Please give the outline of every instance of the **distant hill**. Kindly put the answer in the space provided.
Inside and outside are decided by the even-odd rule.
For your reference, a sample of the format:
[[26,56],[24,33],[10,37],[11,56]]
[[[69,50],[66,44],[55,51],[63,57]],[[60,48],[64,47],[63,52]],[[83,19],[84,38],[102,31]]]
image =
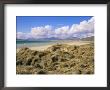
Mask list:
[[88,37],[80,39],[80,40],[87,41],[94,41],[94,36],[90,36],[92,37]]
[[79,38],[75,37],[71,37],[70,39],[70,37],[65,39],[55,38],[56,37],[53,37],[49,38],[42,38],[36,39],[32,38],[26,39],[15,39],[18,41],[43,41],[56,40],[79,40]]
[[64,39],[66,40],[80,40],[80,38],[76,37],[70,37],[68,38]]
[[24,39],[16,39],[16,41],[24,41]]
[[42,38],[36,39],[32,38],[26,39],[17,39],[17,41],[43,41],[56,40],[76,40],[89,41],[93,41],[94,40],[94,36],[90,37],[88,37],[80,39],[81,38],[74,37],[70,37],[65,39],[61,39],[53,37],[49,38]]

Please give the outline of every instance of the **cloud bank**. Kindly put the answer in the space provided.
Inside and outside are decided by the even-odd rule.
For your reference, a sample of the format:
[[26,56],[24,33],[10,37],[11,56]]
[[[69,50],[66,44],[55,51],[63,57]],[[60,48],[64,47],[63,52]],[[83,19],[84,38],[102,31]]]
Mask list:
[[64,39],[74,37],[82,38],[89,37],[94,35],[94,17],[91,18],[91,19],[87,21],[85,20],[81,22],[78,24],[73,24],[72,26],[68,26],[70,25],[54,28],[52,27],[54,26],[48,25],[37,27],[35,27],[31,28],[30,32],[29,33],[17,32],[17,39],[24,39],[35,38],[33,39],[47,38],[56,37],[54,38]]

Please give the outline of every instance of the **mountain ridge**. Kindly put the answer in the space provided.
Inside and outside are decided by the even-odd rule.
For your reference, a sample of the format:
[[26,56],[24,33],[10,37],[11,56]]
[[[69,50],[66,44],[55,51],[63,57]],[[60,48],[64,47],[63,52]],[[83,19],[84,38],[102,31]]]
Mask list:
[[51,40],[76,40],[89,41],[93,41],[94,40],[94,36],[92,36],[90,37],[82,38],[72,37],[64,39],[56,38],[55,37],[47,38],[33,39],[35,38],[23,39],[15,39],[18,41],[41,41],[48,40],[46,41]]

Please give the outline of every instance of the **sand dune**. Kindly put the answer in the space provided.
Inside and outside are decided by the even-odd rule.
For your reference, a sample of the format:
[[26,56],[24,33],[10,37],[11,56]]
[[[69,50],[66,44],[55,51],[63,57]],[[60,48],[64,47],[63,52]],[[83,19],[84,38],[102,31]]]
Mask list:
[[[62,44],[75,45],[80,45],[78,46],[83,45],[88,44],[93,42],[91,41],[60,41],[62,42],[58,42],[58,44]],[[29,47],[29,49],[34,50],[42,51],[47,49],[47,48],[52,46],[53,45],[55,44],[48,44],[50,45],[39,46],[33,47]],[[19,48],[17,48],[17,53],[19,50]],[[56,44],[57,44],[57,43],[56,42]]]
[[[57,44],[50,46],[52,47],[47,46],[47,47],[45,46],[46,51],[44,48],[44,47],[35,48],[33,47],[30,49],[35,49],[33,50],[28,49],[30,48],[24,48],[20,49],[18,53],[16,55],[17,59],[16,60],[16,73],[19,74],[94,74],[94,43],[89,44],[85,43],[67,43],[71,45],[63,44]],[[43,49],[41,50],[45,50],[44,51],[38,51],[39,48],[39,50]],[[84,44],[86,45],[83,45]]]

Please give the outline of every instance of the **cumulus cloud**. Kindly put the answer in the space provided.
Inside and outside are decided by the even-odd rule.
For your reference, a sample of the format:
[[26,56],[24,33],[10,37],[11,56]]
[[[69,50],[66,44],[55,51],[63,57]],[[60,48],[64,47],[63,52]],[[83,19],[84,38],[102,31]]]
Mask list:
[[30,32],[29,33],[17,32],[17,37],[18,39],[22,39],[35,38],[35,39],[42,38],[49,38],[54,37],[58,38],[63,39],[70,37],[76,37],[80,38],[92,36],[94,35],[94,17],[91,18],[91,19],[87,21],[85,20],[83,21],[78,24],[73,24],[72,26],[68,26],[70,25],[60,27],[54,28],[50,25],[41,26],[39,27],[35,27],[31,28]]
[[30,32],[33,37],[36,38],[49,38],[52,34],[53,36],[54,31],[52,30],[52,26],[48,25],[44,26],[43,28],[43,26],[39,27],[35,27],[31,29],[31,32]]
[[93,16],[90,20],[86,21],[79,22],[81,23],[79,24],[73,24],[71,27],[69,33],[68,31],[69,34],[80,33],[90,33],[94,31],[94,18]]
[[66,34],[69,30],[69,26],[65,26],[55,29],[55,34]]
[[18,39],[27,39],[32,37],[31,33],[29,33],[17,32],[17,36],[16,34],[17,38]]

